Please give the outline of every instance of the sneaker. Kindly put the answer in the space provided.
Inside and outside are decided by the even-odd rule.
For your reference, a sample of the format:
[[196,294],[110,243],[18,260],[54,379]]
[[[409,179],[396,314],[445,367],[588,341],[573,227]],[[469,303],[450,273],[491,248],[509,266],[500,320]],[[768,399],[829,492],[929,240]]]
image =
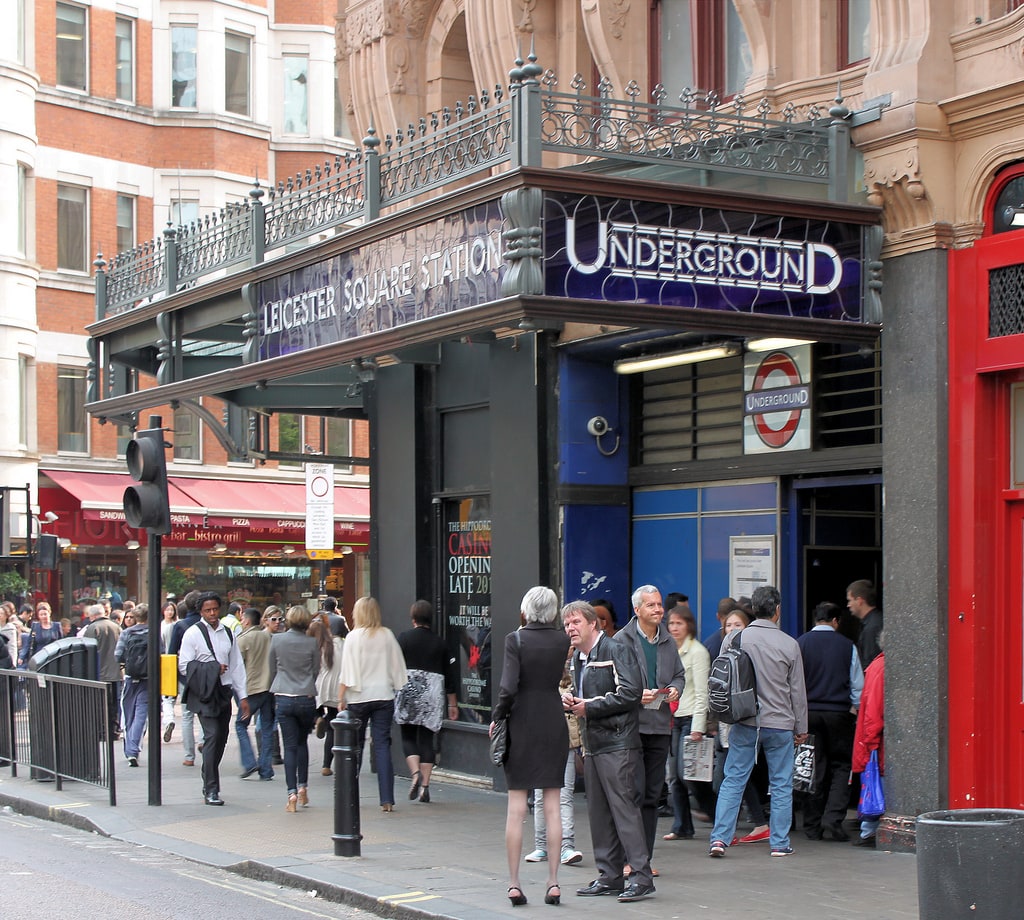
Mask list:
[[167,725],[163,733],[163,742],[170,742],[171,740],[172,734],[176,724],[172,721],[167,724]]
[[528,862],[535,863],[547,861],[548,856],[546,850],[540,849],[536,849],[525,857],[525,861]]
[[720,841],[713,841],[710,846],[709,851],[709,856],[713,858],[720,858],[724,857],[726,850],[726,846],[724,842]]
[[575,865],[581,862],[583,858],[583,854],[579,851],[571,847],[562,848],[560,861],[562,865]]
[[127,759],[129,767],[138,767],[138,758],[134,756],[129,756]]
[[769,854],[773,857],[786,857],[794,854],[793,847],[784,847],[772,848]]

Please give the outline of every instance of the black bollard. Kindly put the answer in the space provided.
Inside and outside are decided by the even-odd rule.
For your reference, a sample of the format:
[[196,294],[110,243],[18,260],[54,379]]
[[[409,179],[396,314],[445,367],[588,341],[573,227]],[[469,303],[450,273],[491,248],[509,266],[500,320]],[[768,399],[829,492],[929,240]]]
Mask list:
[[335,777],[334,818],[334,852],[336,856],[356,857],[361,855],[360,843],[359,780],[360,752],[358,748],[358,733],[362,721],[342,710],[332,722],[334,737],[333,749]]

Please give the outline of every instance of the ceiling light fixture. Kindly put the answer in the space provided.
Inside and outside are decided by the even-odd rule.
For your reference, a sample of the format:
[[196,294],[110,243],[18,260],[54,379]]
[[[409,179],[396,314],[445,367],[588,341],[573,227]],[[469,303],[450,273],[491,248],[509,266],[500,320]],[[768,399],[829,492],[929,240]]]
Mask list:
[[614,372],[621,374],[633,374],[736,356],[742,352],[742,345],[737,342],[723,342],[669,353],[628,358],[614,362]]
[[795,347],[805,345],[814,344],[815,340],[780,337],[765,337],[746,340],[746,346],[748,352],[764,352]]

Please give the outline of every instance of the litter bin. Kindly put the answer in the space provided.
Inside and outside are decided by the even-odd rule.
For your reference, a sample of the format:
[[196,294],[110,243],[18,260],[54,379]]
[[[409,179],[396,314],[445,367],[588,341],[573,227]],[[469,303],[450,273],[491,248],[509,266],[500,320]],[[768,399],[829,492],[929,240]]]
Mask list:
[[920,920],[1018,920],[1024,907],[1024,874],[1021,870],[1021,861],[1024,850],[1024,811],[1009,809],[955,809],[921,814],[916,820],[916,842]]

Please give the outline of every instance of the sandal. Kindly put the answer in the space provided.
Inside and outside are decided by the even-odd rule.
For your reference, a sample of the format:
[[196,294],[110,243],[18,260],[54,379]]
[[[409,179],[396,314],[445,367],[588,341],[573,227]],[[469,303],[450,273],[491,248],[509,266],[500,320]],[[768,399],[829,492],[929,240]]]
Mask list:
[[[519,886],[510,886],[508,889],[508,897],[513,907],[527,905],[527,899]],[[513,892],[517,892],[519,893],[513,896]]]
[[[560,905],[560,886],[556,883],[548,886],[544,899],[545,904],[556,906]],[[550,893],[555,889],[559,890],[557,894]]]

